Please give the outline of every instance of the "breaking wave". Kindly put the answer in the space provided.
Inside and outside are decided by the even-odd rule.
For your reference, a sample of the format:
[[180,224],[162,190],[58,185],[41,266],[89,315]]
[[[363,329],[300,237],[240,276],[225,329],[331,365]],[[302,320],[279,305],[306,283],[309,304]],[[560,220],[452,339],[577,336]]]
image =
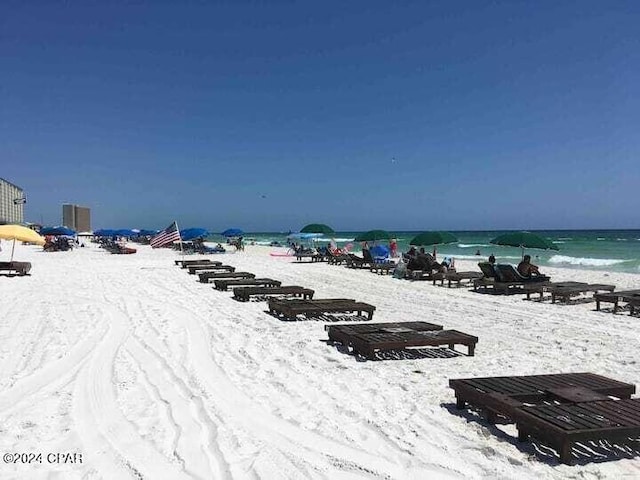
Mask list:
[[561,264],[576,265],[598,267],[616,265],[628,262],[628,260],[618,259],[610,259],[588,258],[590,257],[583,258],[560,255],[553,255],[547,262],[551,264]]
[[486,244],[467,244],[459,243],[457,246],[460,248],[469,248],[488,247],[494,247],[494,245]]

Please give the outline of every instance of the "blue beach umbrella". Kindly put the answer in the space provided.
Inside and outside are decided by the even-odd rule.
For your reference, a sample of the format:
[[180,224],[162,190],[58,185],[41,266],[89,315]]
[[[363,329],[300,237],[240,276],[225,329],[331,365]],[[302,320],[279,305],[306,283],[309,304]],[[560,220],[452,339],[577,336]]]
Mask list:
[[371,255],[375,258],[388,258],[390,252],[388,247],[387,247],[383,245],[377,245],[373,247],[370,250]]
[[115,230],[111,229],[101,229],[94,231],[94,236],[101,237],[110,237],[116,235]]
[[241,236],[244,234],[243,230],[242,230],[238,228],[229,228],[221,233],[222,236],[229,237],[236,237]]
[[130,229],[117,229],[119,230],[115,230],[114,235],[124,237],[130,237],[135,236],[138,234],[137,233]]
[[55,227],[45,227],[40,230],[40,235],[68,236],[75,236],[77,232],[67,227],[61,226]]
[[180,236],[183,241],[187,241],[202,237],[202,238],[206,238],[210,234],[207,230],[203,228],[189,228],[180,231]]

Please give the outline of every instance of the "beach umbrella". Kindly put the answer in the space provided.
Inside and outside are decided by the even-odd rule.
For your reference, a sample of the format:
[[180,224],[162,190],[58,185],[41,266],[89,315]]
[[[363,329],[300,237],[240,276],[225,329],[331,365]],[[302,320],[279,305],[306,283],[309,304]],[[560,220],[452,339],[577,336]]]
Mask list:
[[139,236],[152,236],[157,234],[158,232],[157,230],[153,230],[141,229],[140,230],[138,233]]
[[426,231],[428,232],[423,232],[414,237],[410,242],[410,245],[421,246],[434,246],[434,257],[436,253],[436,245],[454,243],[459,241],[452,233],[441,231]]
[[354,241],[361,242],[367,242],[372,241],[374,242],[380,240],[389,240],[396,236],[384,230],[372,230],[367,232],[362,233],[357,236]]
[[370,249],[370,252],[374,259],[384,259],[388,258],[390,253],[389,248],[384,245],[376,245]]
[[229,237],[236,237],[241,236],[245,233],[240,229],[238,228],[229,228],[221,233],[222,236]]
[[329,226],[324,224],[315,223],[313,224],[309,224],[303,227],[300,231],[300,233],[317,233],[329,236],[335,235],[335,231]]
[[116,231],[111,229],[99,229],[95,231],[94,232],[94,236],[99,237],[109,237],[114,236]]
[[11,262],[13,258],[16,240],[26,242],[42,245],[46,243],[45,239],[33,230],[19,225],[0,225],[0,239],[13,240],[11,256]]
[[504,246],[520,247],[524,258],[524,248],[560,250],[559,248],[548,240],[536,234],[529,232],[524,231],[520,232],[512,232],[501,235],[491,240],[489,243]]
[[75,236],[77,232],[75,230],[62,226],[58,226],[56,227],[45,227],[40,230],[40,235],[66,236]]
[[180,236],[183,241],[187,241],[202,237],[203,238],[209,237],[209,233],[206,229],[202,228],[189,228],[180,231]]

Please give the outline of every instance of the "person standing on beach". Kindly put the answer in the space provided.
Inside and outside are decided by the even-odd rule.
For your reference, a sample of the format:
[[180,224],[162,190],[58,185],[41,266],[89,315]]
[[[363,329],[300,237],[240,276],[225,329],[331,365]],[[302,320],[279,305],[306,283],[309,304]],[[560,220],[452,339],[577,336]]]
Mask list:
[[389,246],[390,248],[390,252],[391,258],[396,258],[398,257],[397,248],[397,240],[395,239],[391,239]]

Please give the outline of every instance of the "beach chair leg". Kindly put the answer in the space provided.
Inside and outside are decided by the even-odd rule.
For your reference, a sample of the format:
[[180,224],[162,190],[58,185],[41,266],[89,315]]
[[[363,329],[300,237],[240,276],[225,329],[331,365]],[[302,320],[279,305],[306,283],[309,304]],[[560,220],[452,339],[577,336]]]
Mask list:
[[448,344],[448,348],[451,350],[454,350],[455,352],[455,344]]
[[572,457],[571,453],[572,447],[572,442],[568,441],[565,440],[562,445],[559,454],[560,458],[560,462],[564,464],[571,465],[572,463]]
[[462,397],[456,396],[456,408],[460,410],[465,408],[466,407],[466,403],[464,399]]
[[468,356],[474,356],[475,352],[475,343],[470,343],[468,346]]
[[529,436],[527,432],[522,426],[518,425],[517,428],[518,433],[518,437],[517,438],[519,442],[524,442],[528,439],[528,435]]

